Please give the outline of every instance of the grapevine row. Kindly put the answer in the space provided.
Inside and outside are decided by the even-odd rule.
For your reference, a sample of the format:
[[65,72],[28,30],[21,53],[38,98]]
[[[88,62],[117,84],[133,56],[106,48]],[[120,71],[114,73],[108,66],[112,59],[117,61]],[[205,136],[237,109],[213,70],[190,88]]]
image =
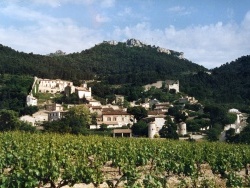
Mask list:
[[[168,182],[168,178],[174,175],[181,177],[190,177],[191,181],[192,187],[198,187],[198,181],[201,174],[201,166],[205,164],[209,165],[214,174],[218,174],[221,178],[226,179],[228,186],[249,186],[248,166],[250,163],[250,148],[246,145],[231,145],[223,143],[214,143],[202,142],[194,143],[183,141],[157,140],[125,138],[115,138],[91,136],[81,136],[50,134],[36,134],[16,132],[0,133],[0,187],[42,187],[46,185],[54,188],[68,185],[72,186],[77,183],[81,183],[92,184],[96,187],[105,182],[109,187],[117,187],[122,185],[122,187],[166,187]],[[237,173],[245,169],[244,179]],[[113,171],[116,171],[116,176],[109,173]]]

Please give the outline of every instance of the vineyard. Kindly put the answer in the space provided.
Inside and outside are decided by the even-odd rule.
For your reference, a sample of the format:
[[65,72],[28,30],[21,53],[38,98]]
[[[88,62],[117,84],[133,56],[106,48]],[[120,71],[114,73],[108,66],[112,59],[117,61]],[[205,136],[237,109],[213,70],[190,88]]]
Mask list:
[[[159,139],[153,140],[147,139],[96,137],[98,136],[81,136],[50,134],[35,134],[16,132],[0,133],[0,188],[47,187],[57,187],[72,186],[80,183],[89,185],[90,183],[94,187],[143,187],[147,188],[176,187],[250,187],[250,178],[248,172],[250,161],[250,147],[247,145],[233,145],[222,143],[195,142],[179,141],[172,141]],[[176,181],[169,182],[175,178]],[[207,172],[212,172],[209,176]]]

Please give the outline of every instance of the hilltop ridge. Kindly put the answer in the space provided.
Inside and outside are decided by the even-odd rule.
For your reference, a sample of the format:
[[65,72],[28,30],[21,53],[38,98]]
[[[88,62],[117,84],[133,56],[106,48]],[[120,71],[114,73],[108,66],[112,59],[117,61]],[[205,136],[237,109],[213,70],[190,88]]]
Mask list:
[[207,70],[202,66],[198,65],[186,59],[182,58],[183,53],[147,45],[136,39],[129,39],[126,43],[111,41],[109,42],[105,41],[81,52],[66,54],[59,50],[49,56],[47,55],[38,55],[31,53],[18,52],[8,47],[2,46],[0,48],[0,72],[12,74],[23,74],[45,78],[58,78],[68,80],[85,80],[94,79],[106,81],[111,84],[129,84],[142,85],[152,83],[158,80],[171,79],[178,79],[179,75],[194,73]]
[[[149,45],[153,48],[156,48],[158,52],[165,53],[169,55],[174,55],[179,58],[182,59],[184,58],[184,54],[183,52],[179,52],[172,50],[157,46],[157,47]],[[132,47],[143,47],[148,46],[148,45],[144,43],[139,40],[135,39],[131,38],[133,39],[129,39],[125,42],[123,42],[127,45],[125,46]],[[112,45],[117,45],[118,43],[117,41],[113,40],[109,41],[103,41],[103,43],[104,43]]]

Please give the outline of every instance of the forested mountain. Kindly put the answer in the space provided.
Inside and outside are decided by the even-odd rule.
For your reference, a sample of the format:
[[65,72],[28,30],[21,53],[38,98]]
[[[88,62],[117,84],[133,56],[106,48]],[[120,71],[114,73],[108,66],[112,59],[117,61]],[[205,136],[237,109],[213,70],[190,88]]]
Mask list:
[[[176,52],[170,54],[158,51],[156,47],[148,45],[130,47],[125,43],[118,42],[114,45],[104,42],[89,49],[78,53],[56,56],[47,56],[23,53],[24,52],[18,52],[8,47],[0,45],[0,74],[6,73],[16,75],[24,75],[37,76],[43,78],[56,78],[75,81],[79,80],[94,79],[103,81],[104,86],[98,85],[99,90],[98,92],[106,96],[114,93],[123,94],[129,93],[135,95],[130,99],[136,99],[137,93],[141,93],[140,86],[160,80],[169,79],[179,79],[180,83],[181,91],[195,97],[205,103],[229,104],[232,106],[236,104],[250,105],[250,56],[245,56],[217,68],[210,70],[211,74],[207,74],[207,69],[201,66],[179,57],[180,53]],[[120,84],[118,85],[126,84],[126,88],[121,88],[122,91],[113,90],[109,85]],[[131,87],[137,88],[135,93]]]
[[17,52],[7,47],[0,45],[0,72],[2,73],[35,75],[39,77],[54,78],[58,78],[70,80],[87,79],[97,79],[106,80],[111,84],[117,84],[132,83],[136,85],[145,84],[156,81],[160,79],[172,78],[176,77],[177,78],[181,75],[206,70],[205,68],[187,60],[178,58],[175,54],[159,53],[156,48],[150,46],[136,47],[129,47],[124,43],[118,43],[117,45],[113,45],[106,43],[102,43],[90,49],[81,52],[62,56],[44,56]]
[[190,94],[205,102],[211,102],[219,104],[241,104],[250,105],[250,56],[243,56],[234,61],[227,63],[223,65],[218,68],[211,70],[211,75],[204,72],[200,72],[191,76],[187,76],[181,80],[182,85],[182,91]]

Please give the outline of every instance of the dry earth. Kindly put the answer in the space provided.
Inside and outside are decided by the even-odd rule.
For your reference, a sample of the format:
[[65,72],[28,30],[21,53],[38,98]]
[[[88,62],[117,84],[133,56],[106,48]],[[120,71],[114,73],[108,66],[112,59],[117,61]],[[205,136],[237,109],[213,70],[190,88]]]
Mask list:
[[[222,179],[219,175],[213,173],[209,165],[207,164],[202,164],[200,173],[199,177],[196,181],[192,181],[191,177],[185,176],[181,176],[173,175],[168,177],[167,180],[167,187],[170,188],[182,187],[189,188],[195,187],[220,188],[226,188],[226,179]],[[115,182],[121,177],[117,168],[113,168],[106,165],[103,169],[105,175],[105,179],[109,179],[114,181]],[[80,183],[74,185],[73,188],[95,188],[93,184],[86,184]],[[99,188],[109,188],[108,184],[104,182],[104,183],[99,186]],[[237,173],[243,178],[244,178],[245,174],[245,170],[241,170],[243,171]],[[124,187],[123,184],[125,182],[121,182],[118,187],[120,188]],[[63,186],[63,188],[71,188],[68,186]],[[48,185],[43,188],[47,188],[51,186]],[[147,171],[144,172],[148,172],[149,168]],[[145,166],[144,169],[145,171]],[[143,179],[139,180],[140,181]]]

